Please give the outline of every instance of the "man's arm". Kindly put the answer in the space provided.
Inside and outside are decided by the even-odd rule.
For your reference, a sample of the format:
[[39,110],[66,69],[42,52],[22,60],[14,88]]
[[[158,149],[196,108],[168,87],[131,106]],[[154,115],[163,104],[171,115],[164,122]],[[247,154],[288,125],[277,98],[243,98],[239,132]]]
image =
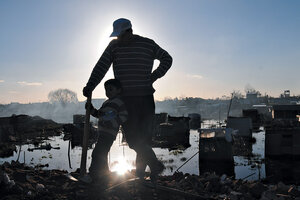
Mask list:
[[159,78],[160,78],[165,75],[167,71],[168,71],[172,64],[173,59],[172,58],[168,53],[168,52],[163,49],[158,45],[155,42],[154,44],[154,58],[159,60],[160,62],[159,66],[152,72],[151,77],[152,82],[154,82]]
[[87,83],[85,89],[84,87],[83,92],[84,96],[89,96],[95,88],[100,82],[103,78],[107,72],[112,62],[111,47],[111,45],[108,45],[108,46],[105,50],[93,69],[89,79]]

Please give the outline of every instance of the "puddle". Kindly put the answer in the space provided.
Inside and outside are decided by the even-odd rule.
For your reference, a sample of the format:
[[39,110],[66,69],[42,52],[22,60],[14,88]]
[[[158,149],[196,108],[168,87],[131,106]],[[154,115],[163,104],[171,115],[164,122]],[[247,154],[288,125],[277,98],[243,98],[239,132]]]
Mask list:
[[265,163],[263,162],[265,159],[264,150],[265,142],[264,144],[265,138],[265,133],[262,129],[261,131],[252,135],[256,140],[256,141],[252,146],[252,152],[253,156],[249,157],[241,156],[234,156],[234,161],[235,165],[234,169],[235,173],[235,178],[238,179],[255,180],[262,179],[266,177],[265,168]]
[[[153,148],[158,158],[164,162],[166,169],[163,173],[163,175],[171,175],[179,168],[180,172],[199,175],[208,169],[214,169],[220,173],[225,173],[237,179],[256,180],[265,178],[271,174],[276,173],[281,170],[281,168],[277,169],[278,164],[274,163],[266,165],[264,151],[265,132],[262,130],[257,133],[253,133],[253,137],[257,140],[252,146],[252,152],[253,156],[249,157],[243,156],[234,156],[233,162],[225,163],[203,163],[199,164],[199,154],[197,154],[199,147],[199,133],[195,130],[190,130],[190,147],[184,150],[171,150],[159,148]],[[69,140],[63,141],[63,135],[59,136],[50,137],[50,139],[45,141],[45,144],[50,144],[53,148],[49,150],[40,149],[32,151],[27,150],[36,147],[30,144],[28,145],[17,146],[17,152],[14,152],[13,156],[6,158],[0,158],[0,164],[14,160],[14,161],[19,160],[19,162],[34,166],[38,165],[47,166],[42,169],[58,169],[65,170],[72,172],[80,167],[81,155],[81,147],[76,147],[71,149]],[[109,153],[109,165],[112,170],[116,169],[116,165],[122,161],[125,162],[128,168],[135,168],[134,165],[136,155],[135,152],[121,142],[121,134],[119,134],[116,139]],[[87,166],[90,166],[92,149],[88,149]],[[300,174],[300,172],[295,169],[290,173]],[[283,169],[289,171],[284,165]]]

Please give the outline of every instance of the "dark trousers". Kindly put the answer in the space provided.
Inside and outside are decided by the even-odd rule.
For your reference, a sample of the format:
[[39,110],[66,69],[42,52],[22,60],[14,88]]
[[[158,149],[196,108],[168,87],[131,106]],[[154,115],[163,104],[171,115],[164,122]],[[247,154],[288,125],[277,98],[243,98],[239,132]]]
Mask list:
[[153,125],[155,114],[155,105],[153,95],[147,96],[126,96],[122,98],[126,106],[128,113],[128,118],[126,122],[122,125],[124,132],[125,137],[128,144],[130,148],[134,149],[137,155],[136,158],[136,168],[138,176],[142,176],[144,174],[147,164],[152,170],[156,166],[158,161],[156,155],[152,149],[151,144],[153,129]]
[[109,171],[108,162],[107,160],[108,154],[113,143],[116,137],[108,133],[103,132],[99,132],[99,135],[98,140],[94,149],[92,153],[92,157],[91,164],[89,169],[90,175],[96,178],[107,175]]

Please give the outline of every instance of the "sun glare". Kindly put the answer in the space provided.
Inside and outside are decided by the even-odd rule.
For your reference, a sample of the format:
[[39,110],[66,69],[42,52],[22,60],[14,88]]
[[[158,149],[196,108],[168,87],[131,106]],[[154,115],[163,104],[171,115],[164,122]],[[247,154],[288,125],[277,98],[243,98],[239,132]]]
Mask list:
[[127,171],[129,171],[134,168],[131,164],[127,162],[128,161],[124,158],[126,157],[120,157],[114,164],[112,167],[111,171],[114,172],[115,172],[120,175],[124,175]]
[[111,37],[110,36],[111,32],[112,34],[113,28],[111,24],[110,26],[106,26],[108,27],[102,29],[101,31],[101,35],[99,37],[99,49],[105,49],[106,47],[113,38]]

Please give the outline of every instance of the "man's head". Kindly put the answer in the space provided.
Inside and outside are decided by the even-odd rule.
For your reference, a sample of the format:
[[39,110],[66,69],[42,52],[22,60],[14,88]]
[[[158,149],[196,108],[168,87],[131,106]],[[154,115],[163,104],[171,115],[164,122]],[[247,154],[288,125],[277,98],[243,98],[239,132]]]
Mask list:
[[110,36],[111,37],[118,37],[122,35],[124,33],[129,30],[132,30],[132,26],[130,20],[124,18],[120,18],[120,19],[115,20],[113,24],[113,31]]
[[115,79],[111,79],[107,80],[104,84],[105,90],[106,92],[106,96],[110,99],[115,97],[121,94],[122,90],[122,86],[119,80]]

